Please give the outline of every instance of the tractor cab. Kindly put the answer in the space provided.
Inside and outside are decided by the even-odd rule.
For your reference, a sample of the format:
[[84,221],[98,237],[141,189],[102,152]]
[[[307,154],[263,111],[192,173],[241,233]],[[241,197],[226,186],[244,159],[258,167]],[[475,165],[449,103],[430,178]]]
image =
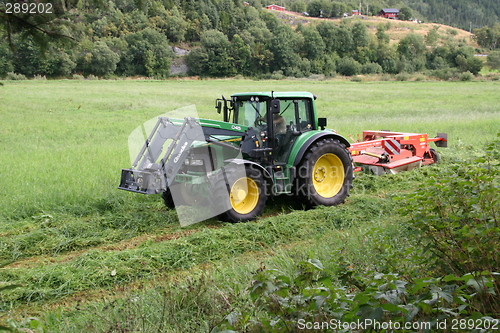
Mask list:
[[[314,116],[315,112],[313,101],[315,96],[310,93],[305,92],[283,93],[244,93],[232,95],[230,100],[223,99],[219,100],[218,107],[219,112],[224,111],[224,120],[233,123],[251,127],[256,131],[260,146],[264,148],[272,149],[272,159],[271,164],[286,164],[296,138],[305,132],[312,130],[317,129],[317,124]],[[224,108],[221,107],[224,102]]]

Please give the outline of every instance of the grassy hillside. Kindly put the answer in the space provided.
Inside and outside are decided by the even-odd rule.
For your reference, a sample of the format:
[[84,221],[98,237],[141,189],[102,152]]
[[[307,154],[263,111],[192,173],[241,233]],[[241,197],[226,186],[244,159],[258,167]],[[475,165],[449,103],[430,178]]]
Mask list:
[[308,17],[295,12],[287,11],[284,12],[270,11],[276,15],[282,22],[295,27],[299,24],[316,24],[323,21],[332,21],[339,25],[342,22],[350,23],[351,22],[363,22],[374,36],[377,31],[377,27],[382,26],[387,27],[386,33],[390,36],[391,44],[396,44],[410,32],[416,33],[425,37],[433,30],[437,30],[440,37],[440,43],[452,40],[459,41],[477,48],[477,44],[471,38],[472,34],[468,31],[453,27],[448,25],[436,23],[420,23],[409,21],[403,21],[383,18],[376,16],[357,16],[345,18],[340,18],[334,19],[324,18]]
[[[207,331],[242,301],[252,275],[262,266],[277,267],[291,273],[294,269],[293,261],[316,257],[328,262],[329,268],[338,265],[338,253],[358,267],[369,269],[386,264],[377,258],[381,250],[399,257],[408,244],[403,223],[407,219],[397,213],[398,202],[393,200],[395,196],[411,192],[435,170],[479,154],[482,148],[495,137],[500,122],[498,82],[362,82],[291,80],[279,81],[223,80],[133,81],[60,81],[5,82],[0,88],[0,181],[0,261],[11,263],[0,270],[0,281],[19,283],[22,287],[1,294],[0,313],[1,318],[39,316],[52,331],[104,331],[132,326],[132,322],[120,322],[123,315],[162,317],[160,310],[176,315],[165,321],[164,332]],[[327,116],[329,126],[345,136],[369,129],[386,129],[429,133],[448,132],[449,148],[439,150],[443,158],[443,165],[381,178],[358,174],[352,195],[343,206],[302,211],[290,197],[271,200],[262,217],[250,223],[226,224],[214,219],[185,228],[179,226],[175,212],[166,209],[158,196],[144,196],[117,190],[121,168],[128,168],[127,135],[141,123],[160,114],[186,105],[195,104],[201,117],[219,119],[213,106],[215,98],[237,92],[306,90],[316,94],[320,116]],[[135,309],[121,304],[138,304]],[[199,295],[191,299],[193,290]],[[204,320],[192,320],[198,316]]]

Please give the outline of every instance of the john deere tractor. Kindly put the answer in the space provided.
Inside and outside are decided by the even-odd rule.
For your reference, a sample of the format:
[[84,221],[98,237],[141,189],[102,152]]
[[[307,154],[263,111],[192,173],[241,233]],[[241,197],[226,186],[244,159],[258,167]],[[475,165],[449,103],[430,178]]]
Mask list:
[[316,96],[308,92],[255,92],[234,94],[228,99],[223,97],[216,100],[216,111],[223,116],[223,121],[190,118],[176,119],[161,117],[141,149],[131,168],[122,170],[120,189],[147,194],[162,194],[165,204],[172,208],[181,205],[205,205],[222,220],[233,222],[250,220],[261,214],[269,196],[292,195],[309,207],[320,205],[335,205],[343,202],[352,187],[353,173],[353,161],[348,148],[350,144],[345,138],[326,128],[326,118],[317,118],[315,103]]

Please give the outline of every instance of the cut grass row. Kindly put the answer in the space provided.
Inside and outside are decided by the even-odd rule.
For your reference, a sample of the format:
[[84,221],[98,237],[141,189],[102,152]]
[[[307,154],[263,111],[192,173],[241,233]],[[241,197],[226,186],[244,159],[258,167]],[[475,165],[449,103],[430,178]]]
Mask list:
[[8,268],[0,271],[0,281],[14,281],[25,286],[4,295],[3,311],[8,310],[5,306],[17,305],[60,298],[80,291],[106,288],[125,283],[130,283],[137,279],[148,278],[181,269],[187,269],[193,266],[229,258],[253,251],[270,250],[297,241],[312,240],[335,229],[369,220],[373,217],[392,210],[390,200],[375,199],[370,202],[360,198],[351,200],[350,204],[340,207],[323,208],[311,211],[297,211],[289,214],[270,217],[252,223],[226,224],[221,228],[200,228],[195,232],[179,238],[166,241],[147,240],[135,247],[116,251],[102,251],[98,249],[91,249],[69,260],[53,262],[50,257],[40,260],[34,266]]

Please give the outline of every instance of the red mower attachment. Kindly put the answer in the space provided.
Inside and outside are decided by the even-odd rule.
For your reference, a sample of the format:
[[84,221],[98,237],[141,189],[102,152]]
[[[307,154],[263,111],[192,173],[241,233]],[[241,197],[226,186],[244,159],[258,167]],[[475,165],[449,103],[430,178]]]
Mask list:
[[355,171],[359,171],[364,170],[379,175],[386,173],[391,173],[395,174],[401,171],[406,171],[411,169],[438,162],[440,157],[437,152],[429,146],[429,142],[434,142],[437,147],[447,147],[447,133],[438,133],[435,138],[429,138],[427,134],[406,133],[385,131],[363,131],[363,141],[353,143],[349,148],[355,164]]

